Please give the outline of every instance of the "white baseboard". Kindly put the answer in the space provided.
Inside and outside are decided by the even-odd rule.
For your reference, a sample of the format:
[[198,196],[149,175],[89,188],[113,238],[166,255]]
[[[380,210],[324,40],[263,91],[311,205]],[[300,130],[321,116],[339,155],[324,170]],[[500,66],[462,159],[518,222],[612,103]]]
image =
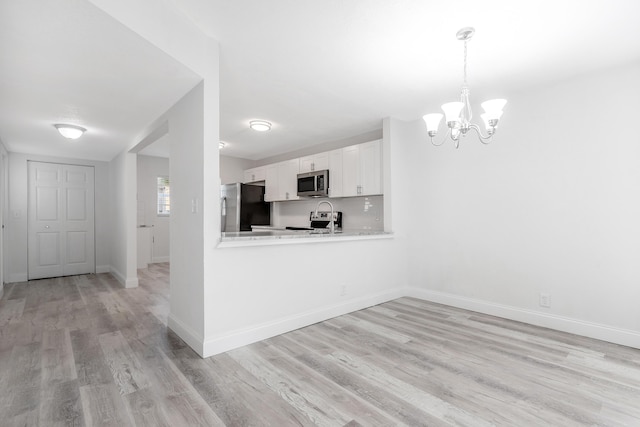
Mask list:
[[16,273],[8,275],[7,279],[7,283],[27,282],[28,278],[28,274],[26,273]]
[[469,298],[441,292],[414,288],[410,288],[407,296],[491,315],[517,321],[605,341],[640,349],[640,332],[618,328],[596,323],[516,307],[503,305],[487,301]]
[[105,273],[110,273],[111,271],[111,266],[107,265],[97,265],[95,269],[96,270],[96,274]]
[[159,263],[170,262],[170,256],[166,256],[162,257],[153,257],[151,263]]
[[133,278],[127,278],[120,272],[115,268],[114,267],[110,267],[110,271],[109,271],[118,281],[123,287],[128,288],[134,288],[138,286],[138,279],[137,277]]
[[202,357],[209,357],[204,355],[203,346],[203,337],[192,329],[187,326],[182,322],[176,318],[173,314],[169,314],[168,321],[168,327],[173,331],[191,347],[197,353]]
[[[405,288],[397,288],[382,293],[350,300],[329,306],[316,309],[261,324],[245,329],[232,332],[221,336],[210,338],[204,341],[202,357],[208,357],[218,354],[246,345],[332,318],[366,308],[405,296],[409,290]],[[189,344],[196,352],[197,348]]]

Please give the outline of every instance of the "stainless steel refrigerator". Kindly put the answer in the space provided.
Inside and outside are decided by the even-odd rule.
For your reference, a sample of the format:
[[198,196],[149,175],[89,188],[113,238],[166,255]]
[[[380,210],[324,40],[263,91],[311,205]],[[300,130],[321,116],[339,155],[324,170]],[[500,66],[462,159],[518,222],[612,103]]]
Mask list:
[[222,232],[251,231],[251,225],[270,225],[270,203],[264,201],[265,186],[261,186],[238,183],[226,184],[221,186],[221,211]]

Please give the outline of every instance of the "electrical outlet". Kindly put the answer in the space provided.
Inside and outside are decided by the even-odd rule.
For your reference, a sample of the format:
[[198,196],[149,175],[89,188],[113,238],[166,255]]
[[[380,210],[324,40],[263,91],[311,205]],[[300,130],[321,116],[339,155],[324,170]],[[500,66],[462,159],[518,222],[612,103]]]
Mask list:
[[539,305],[542,307],[549,308],[550,306],[550,294],[548,293],[540,293],[539,298]]
[[347,294],[347,285],[342,285],[340,288],[340,296],[346,296]]

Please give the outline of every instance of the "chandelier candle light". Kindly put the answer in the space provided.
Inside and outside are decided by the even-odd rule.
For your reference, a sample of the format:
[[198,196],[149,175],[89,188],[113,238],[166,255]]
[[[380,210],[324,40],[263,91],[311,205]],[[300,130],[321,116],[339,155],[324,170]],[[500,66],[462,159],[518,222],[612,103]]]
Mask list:
[[485,112],[481,115],[487,131],[487,136],[483,135],[479,126],[475,124],[471,123],[472,113],[469,97],[469,87],[467,83],[467,42],[471,39],[475,32],[474,28],[470,27],[466,27],[459,30],[456,35],[457,39],[464,41],[464,81],[461,90],[460,102],[451,102],[441,105],[446,117],[447,133],[440,143],[436,143],[433,138],[436,136],[443,114],[437,113],[427,114],[423,116],[429,136],[433,145],[438,146],[442,145],[446,140],[448,135],[453,140],[456,150],[459,146],[461,136],[465,137],[468,131],[472,129],[476,132],[479,139],[483,144],[489,144],[496,130],[499,120],[503,114],[502,110],[507,101],[504,99],[494,99],[486,101],[481,104]]

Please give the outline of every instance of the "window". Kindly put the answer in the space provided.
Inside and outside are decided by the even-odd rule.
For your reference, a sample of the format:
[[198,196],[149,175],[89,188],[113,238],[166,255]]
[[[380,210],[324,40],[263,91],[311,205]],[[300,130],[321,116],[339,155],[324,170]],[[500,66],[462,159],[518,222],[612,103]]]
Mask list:
[[170,182],[169,177],[165,176],[157,176],[157,212],[158,216],[168,216],[170,213]]

